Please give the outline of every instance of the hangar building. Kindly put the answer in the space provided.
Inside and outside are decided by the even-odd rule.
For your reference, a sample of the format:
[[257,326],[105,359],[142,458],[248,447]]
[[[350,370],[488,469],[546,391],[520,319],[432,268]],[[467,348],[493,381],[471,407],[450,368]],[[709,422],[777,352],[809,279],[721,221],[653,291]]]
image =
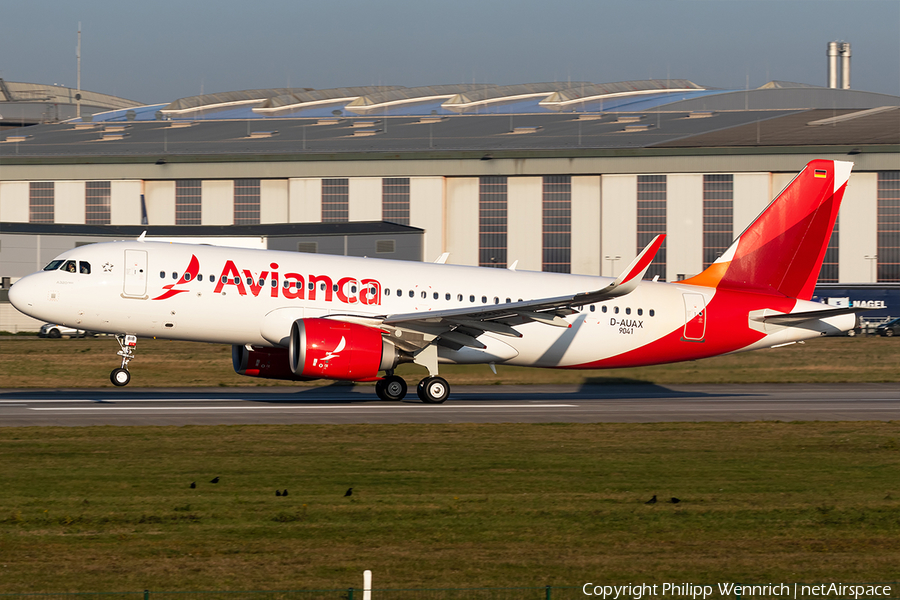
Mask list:
[[[0,132],[0,273],[6,285],[50,260],[61,245],[26,243],[28,224],[50,237],[69,231],[69,248],[91,233],[148,230],[150,236],[204,235],[234,239],[257,227],[350,223],[381,240],[386,251],[394,233],[379,228],[385,222],[409,227],[402,232],[418,242],[394,244],[406,254],[382,253],[387,257],[432,260],[449,251],[449,263],[539,270],[615,276],[657,232],[669,235],[648,276],[674,281],[697,273],[711,263],[810,159],[853,160],[855,166],[820,281],[836,283],[900,282],[900,96],[775,81],[753,90],[710,89],[686,80],[650,80],[599,84],[580,82],[503,86],[466,84],[411,88],[391,86],[315,90],[304,88],[244,91],[183,98],[169,104],[121,108],[75,119]],[[293,238],[291,250],[345,253],[344,247]]]

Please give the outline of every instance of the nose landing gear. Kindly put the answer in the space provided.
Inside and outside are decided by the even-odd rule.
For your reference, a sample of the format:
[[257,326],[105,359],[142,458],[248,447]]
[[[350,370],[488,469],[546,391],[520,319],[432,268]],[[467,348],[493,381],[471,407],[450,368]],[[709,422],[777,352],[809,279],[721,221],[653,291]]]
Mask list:
[[120,367],[113,369],[110,375],[110,381],[116,386],[125,386],[130,382],[131,376],[127,368],[129,362],[135,358],[135,349],[137,340],[137,336],[128,334],[117,334],[115,337],[121,348],[117,355],[122,357],[122,363]]

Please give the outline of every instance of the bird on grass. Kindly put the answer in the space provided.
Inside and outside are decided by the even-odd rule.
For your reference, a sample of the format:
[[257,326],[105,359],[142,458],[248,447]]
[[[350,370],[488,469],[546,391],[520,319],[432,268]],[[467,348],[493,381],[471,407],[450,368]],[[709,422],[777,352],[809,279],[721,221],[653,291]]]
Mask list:
[[276,497],[280,497],[282,495],[280,490],[276,490]]
[[673,504],[677,504],[681,501],[680,499],[672,496],[669,502]]
[[352,496],[352,492],[353,488],[351,487],[345,492],[344,497],[348,497]]
[[649,500],[644,503],[648,505],[656,504],[657,502],[657,497],[656,495],[652,495],[654,496]]
[[215,484],[219,483],[220,477],[218,476],[214,478],[210,481],[210,483]]
[[196,487],[196,482],[191,482],[190,486],[190,489],[195,489]]
[[288,490],[286,489],[282,492],[282,496],[288,496]]

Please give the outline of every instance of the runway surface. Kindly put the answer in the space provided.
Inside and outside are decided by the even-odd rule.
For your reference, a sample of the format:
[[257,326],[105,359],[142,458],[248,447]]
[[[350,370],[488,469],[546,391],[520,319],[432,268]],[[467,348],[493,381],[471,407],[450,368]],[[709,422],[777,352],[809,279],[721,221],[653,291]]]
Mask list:
[[819,384],[558,386],[455,386],[450,399],[443,405],[422,405],[413,392],[402,402],[389,403],[378,400],[372,387],[329,386],[314,388],[223,388],[62,390],[0,390],[0,426],[171,425],[334,423],[482,423],[740,421],[778,420],[787,421],[900,420],[900,383],[882,384]]

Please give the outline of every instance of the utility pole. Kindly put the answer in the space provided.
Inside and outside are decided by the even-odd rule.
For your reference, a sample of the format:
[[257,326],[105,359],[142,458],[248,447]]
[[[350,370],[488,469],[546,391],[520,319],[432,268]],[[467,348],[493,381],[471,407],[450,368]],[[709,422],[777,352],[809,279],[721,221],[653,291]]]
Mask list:
[[78,23],[77,42],[76,52],[77,66],[77,82],[76,105],[76,117],[81,118],[81,22]]

